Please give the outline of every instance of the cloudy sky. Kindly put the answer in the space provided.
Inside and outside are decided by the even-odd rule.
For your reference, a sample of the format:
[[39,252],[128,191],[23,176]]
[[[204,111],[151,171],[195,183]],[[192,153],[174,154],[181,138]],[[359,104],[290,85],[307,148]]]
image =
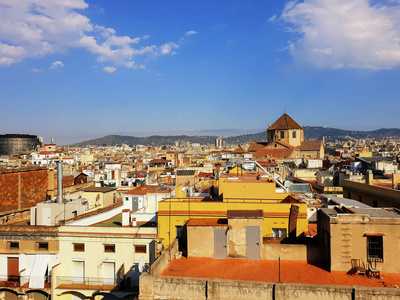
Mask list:
[[214,134],[225,135],[260,132],[277,119],[285,109],[300,125],[315,125],[357,130],[371,130],[381,128],[400,127],[400,0],[315,0],[293,1],[271,0],[206,0],[198,1],[176,0],[84,0],[0,0],[0,133],[28,133],[43,136],[48,143],[52,135],[59,145],[112,134],[144,136],[155,134]]

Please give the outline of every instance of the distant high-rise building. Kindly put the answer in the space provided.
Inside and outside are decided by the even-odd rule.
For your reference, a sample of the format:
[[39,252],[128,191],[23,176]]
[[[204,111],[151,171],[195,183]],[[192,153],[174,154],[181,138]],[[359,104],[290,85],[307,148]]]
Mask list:
[[215,147],[217,148],[221,148],[222,146],[223,141],[221,137],[217,137],[219,138],[216,138],[215,143]]
[[22,152],[31,151],[35,151],[41,144],[40,140],[36,135],[22,134],[5,134],[0,136],[0,155],[11,155],[18,154]]

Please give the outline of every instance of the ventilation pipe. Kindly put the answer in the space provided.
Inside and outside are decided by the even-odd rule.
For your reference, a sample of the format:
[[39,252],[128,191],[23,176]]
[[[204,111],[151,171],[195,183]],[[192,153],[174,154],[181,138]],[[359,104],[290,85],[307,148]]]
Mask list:
[[62,203],[63,197],[63,185],[62,187],[63,171],[62,160],[58,160],[57,163],[57,196],[56,203]]

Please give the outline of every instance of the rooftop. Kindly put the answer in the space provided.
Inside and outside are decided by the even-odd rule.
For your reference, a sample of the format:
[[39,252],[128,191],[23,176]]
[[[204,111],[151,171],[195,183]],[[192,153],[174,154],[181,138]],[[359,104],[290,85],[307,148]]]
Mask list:
[[227,216],[229,219],[234,218],[263,218],[263,210],[228,210],[227,212]]
[[[400,211],[394,208],[352,208],[351,211],[355,213],[353,214],[349,213],[352,215],[364,215],[370,217],[368,218],[383,219],[400,219]],[[332,218],[336,218],[343,213],[337,211],[337,210],[329,208],[321,208],[322,211],[327,215]]]
[[87,192],[105,193],[110,192],[117,190],[117,188],[113,187],[88,187],[90,188],[86,188],[82,191]]
[[288,115],[285,113],[275,121],[267,130],[271,130],[298,129],[304,129]]
[[[250,281],[279,282],[279,261],[232,259],[187,258],[181,257],[180,259],[174,259],[166,270],[165,269],[161,276],[173,276],[203,278],[213,278]],[[316,266],[306,262],[288,261],[280,261],[280,278],[281,282],[312,284],[357,286],[384,287],[382,281],[386,283],[388,287],[395,285],[400,286],[400,276],[397,274],[382,274],[382,279],[370,278],[364,276],[350,275],[344,272],[329,272]]]
[[170,192],[170,189],[166,187],[162,186],[157,186],[159,185],[154,186],[150,185],[144,185],[139,187],[138,187],[129,191],[130,192],[125,193],[125,195],[145,195],[149,193],[166,193]]
[[227,221],[227,219],[206,218],[205,218],[192,218],[188,221],[187,226],[228,226]]
[[194,176],[196,172],[196,170],[176,170],[176,173],[175,171],[176,176]]

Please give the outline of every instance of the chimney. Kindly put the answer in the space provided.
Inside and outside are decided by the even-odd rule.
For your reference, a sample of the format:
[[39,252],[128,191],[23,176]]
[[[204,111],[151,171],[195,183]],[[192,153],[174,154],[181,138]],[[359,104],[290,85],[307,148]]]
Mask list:
[[299,211],[299,206],[293,205],[291,205],[289,219],[289,233],[288,237],[291,238],[295,238],[297,235],[297,219]]
[[57,196],[56,203],[62,203],[63,201],[63,182],[62,184],[63,178],[63,171],[62,160],[58,160],[57,163]]
[[366,184],[370,185],[371,183],[372,185],[373,178],[373,174],[371,170],[368,170],[365,176]]
[[123,210],[122,211],[122,227],[129,227],[130,223],[130,211],[129,209],[125,209]]
[[133,227],[137,227],[137,222],[136,218],[132,218],[131,222],[131,226]]
[[397,187],[400,183],[400,173],[393,173],[392,176],[392,187],[393,189],[397,189]]

